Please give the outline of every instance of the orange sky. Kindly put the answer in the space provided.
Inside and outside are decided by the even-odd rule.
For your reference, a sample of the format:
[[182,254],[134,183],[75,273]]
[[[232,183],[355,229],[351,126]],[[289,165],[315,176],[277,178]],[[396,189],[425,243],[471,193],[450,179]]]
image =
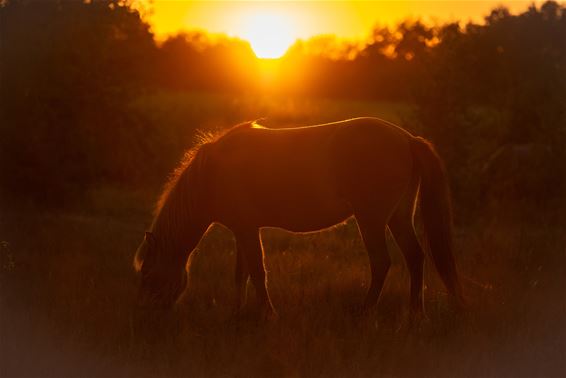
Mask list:
[[510,8],[513,13],[525,10],[532,1],[517,0],[513,1],[473,0],[464,1],[456,0],[431,1],[427,0],[404,1],[400,0],[378,1],[194,1],[172,0],[151,0],[153,12],[149,19],[158,38],[183,30],[200,29],[215,33],[222,33],[243,38],[251,41],[254,50],[269,49],[266,44],[270,45],[272,50],[278,51],[298,38],[306,38],[319,34],[334,34],[339,37],[365,39],[374,24],[391,25],[407,17],[415,18],[420,17],[426,21],[473,20],[479,22],[495,6],[502,4]]

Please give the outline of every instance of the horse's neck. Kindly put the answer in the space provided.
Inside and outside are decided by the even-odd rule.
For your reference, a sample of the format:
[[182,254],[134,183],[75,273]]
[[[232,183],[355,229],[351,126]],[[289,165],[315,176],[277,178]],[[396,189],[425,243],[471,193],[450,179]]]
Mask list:
[[204,211],[193,200],[187,193],[183,193],[183,197],[178,197],[173,194],[163,206],[157,215],[152,225],[151,229],[160,241],[163,247],[170,251],[174,254],[179,253],[185,253],[193,249],[201,238],[209,224],[204,219]]
[[190,226],[187,209],[172,209],[165,205],[156,217],[151,228],[151,230],[155,235],[164,249],[170,251],[182,251],[188,242],[185,238],[187,233],[187,230]]
[[[162,245],[172,251],[179,251],[183,253],[188,249],[192,249],[202,236],[204,222],[202,221],[204,212],[201,208],[197,193],[194,192],[195,188],[199,188],[197,178],[195,180],[194,159],[179,177],[174,186],[167,195],[152,225],[152,229],[161,241]],[[198,163],[196,168],[199,168]]]

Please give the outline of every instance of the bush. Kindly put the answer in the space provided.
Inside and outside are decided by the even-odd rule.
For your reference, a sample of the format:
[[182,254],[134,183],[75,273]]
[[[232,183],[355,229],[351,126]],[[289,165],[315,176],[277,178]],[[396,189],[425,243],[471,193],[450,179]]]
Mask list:
[[66,2],[32,2],[11,0],[0,6],[0,54],[2,58],[0,96],[0,119],[2,138],[0,142],[0,181],[5,192],[17,194],[45,204],[62,204],[88,187],[104,181],[119,179],[127,182],[136,179],[135,166],[145,152],[144,139],[149,133],[147,124],[127,111],[128,105],[134,97],[151,87],[151,61],[155,59],[156,48],[148,26],[141,19],[139,14],[122,1]]

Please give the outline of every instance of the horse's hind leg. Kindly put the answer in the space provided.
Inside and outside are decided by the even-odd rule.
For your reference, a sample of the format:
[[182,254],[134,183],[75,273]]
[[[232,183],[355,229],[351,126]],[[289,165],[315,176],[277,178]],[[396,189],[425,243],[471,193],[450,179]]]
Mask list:
[[266,274],[263,259],[263,251],[258,230],[254,229],[253,231],[245,232],[239,232],[235,233],[237,243],[238,253],[243,256],[244,264],[247,268],[253,284],[256,290],[258,301],[262,311],[266,317],[276,316],[267,291],[266,280]]
[[416,236],[411,219],[395,214],[389,222],[389,226],[397,244],[404,256],[410,275],[411,283],[410,306],[412,314],[424,314],[423,291],[423,280],[424,254]]
[[387,250],[385,238],[385,222],[372,216],[366,216],[363,214],[357,213],[355,214],[360,232],[368,254],[371,272],[371,283],[367,293],[363,308],[364,310],[368,310],[378,302],[386,276],[391,264],[391,260]]
[[416,199],[418,188],[418,181],[416,181],[405,195],[392,216],[388,224],[394,238],[404,257],[410,274],[411,282],[411,295],[410,304],[411,312],[415,315],[424,315],[423,289],[423,276],[424,260],[425,256],[422,248],[417,238],[413,223]]

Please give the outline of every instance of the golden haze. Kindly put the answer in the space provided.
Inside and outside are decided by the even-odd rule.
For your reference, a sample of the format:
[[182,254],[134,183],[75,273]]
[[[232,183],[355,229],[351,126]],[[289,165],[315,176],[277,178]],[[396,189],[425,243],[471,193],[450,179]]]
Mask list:
[[154,0],[150,6],[149,20],[158,39],[163,39],[170,35],[186,30],[203,30],[210,33],[222,33],[249,41],[259,58],[276,58],[284,54],[287,48],[297,39],[303,39],[322,34],[333,34],[340,38],[353,39],[366,39],[374,25],[393,25],[407,18],[411,19],[422,18],[425,22],[452,21],[458,20],[479,22],[490,10],[499,5],[504,5],[514,13],[524,9],[533,2],[524,0],[510,1],[462,1],[456,0],[434,1],[198,1],[176,1]]

